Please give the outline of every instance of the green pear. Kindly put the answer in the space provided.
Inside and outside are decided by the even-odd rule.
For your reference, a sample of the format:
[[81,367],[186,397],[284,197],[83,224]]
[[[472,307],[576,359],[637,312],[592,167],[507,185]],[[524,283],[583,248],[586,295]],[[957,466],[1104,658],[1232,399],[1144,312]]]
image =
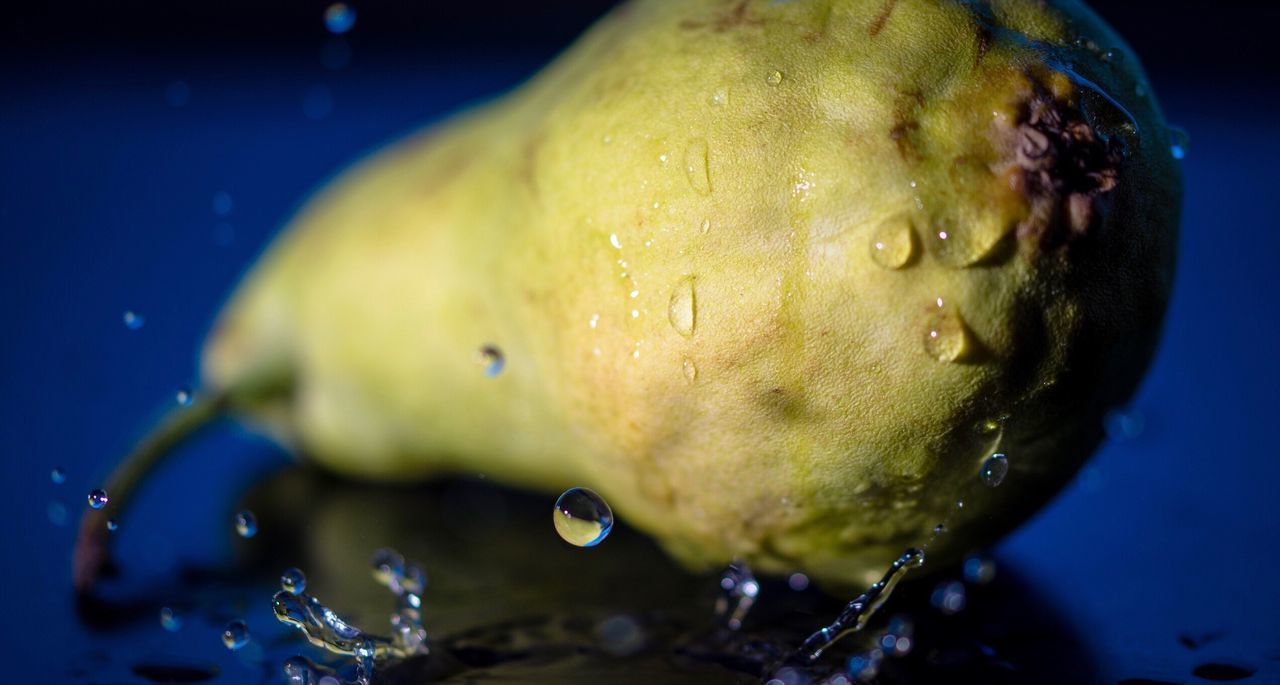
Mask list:
[[[305,207],[245,280],[222,314],[204,350],[202,399],[162,424],[111,480],[112,508],[89,514],[77,559],[77,581],[87,587],[103,554],[100,519],[110,515],[151,465],[194,428],[225,412],[241,416],[299,454],[343,475],[390,482],[470,472],[549,493],[582,485],[603,494],[617,516],[652,536],[678,561],[699,570],[742,558],[763,574],[802,571],[831,586],[865,583],[943,522],[949,531],[929,543],[930,559],[953,557],[1011,531],[1067,482],[1099,441],[1103,414],[1129,396],[1149,362],[1170,290],[1182,186],[1168,130],[1136,58],[1116,35],[1079,3],[1062,0],[634,0],[611,13],[529,83],[499,100],[393,145],[342,175]],[[995,452],[1008,455],[1004,484],[987,488],[978,475]]]

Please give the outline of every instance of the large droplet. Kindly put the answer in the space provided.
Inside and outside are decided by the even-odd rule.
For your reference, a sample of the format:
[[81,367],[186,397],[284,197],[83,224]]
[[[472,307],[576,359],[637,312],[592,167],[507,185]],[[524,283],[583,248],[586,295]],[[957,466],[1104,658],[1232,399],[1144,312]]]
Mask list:
[[871,255],[876,264],[887,269],[900,269],[907,265],[913,258],[916,248],[916,241],[910,220],[905,217],[895,217],[880,225],[873,236],[871,247]]
[[94,489],[87,495],[87,501],[90,508],[97,510],[102,509],[109,501],[108,493],[102,489]]
[[613,524],[613,515],[606,501],[591,489],[576,487],[566,491],[558,498],[553,511],[553,520],[556,531],[566,542],[581,547],[593,547],[603,541],[611,531]]
[[936,307],[929,317],[924,339],[925,351],[940,362],[954,362],[962,358],[968,346],[968,333],[963,321],[955,308],[945,303],[942,298],[937,298]]
[[245,510],[237,513],[234,520],[234,526],[237,533],[240,537],[248,539],[254,537],[258,530],[258,525],[256,517],[252,511]]
[[709,195],[712,191],[709,168],[709,147],[706,140],[702,138],[696,138],[690,141],[686,149],[684,161],[687,178],[692,188],[700,195]]
[[688,337],[693,335],[696,325],[696,297],[694,276],[686,276],[678,281],[672,291],[669,303],[669,320],[674,329],[683,336]]
[[1169,127],[1170,147],[1171,154],[1174,159],[1181,160],[1185,158],[1188,152],[1190,143],[1190,138],[1189,134],[1186,130],[1179,127]]
[[990,456],[985,462],[980,473],[980,477],[983,483],[989,487],[997,487],[1003,482],[1008,472],[1009,467],[1006,455],[997,453]]
[[250,640],[250,636],[247,626],[244,621],[236,620],[227,624],[222,633],[222,642],[229,650],[239,650],[248,644]]
[[67,476],[65,470],[61,467],[55,467],[51,470],[50,475],[51,481],[55,484],[61,484],[65,482]]
[[971,266],[991,254],[1004,237],[1009,234],[1015,224],[999,215],[990,214],[967,217],[963,222],[947,219],[934,219],[930,233],[931,253],[943,264],[953,268],[961,268]]

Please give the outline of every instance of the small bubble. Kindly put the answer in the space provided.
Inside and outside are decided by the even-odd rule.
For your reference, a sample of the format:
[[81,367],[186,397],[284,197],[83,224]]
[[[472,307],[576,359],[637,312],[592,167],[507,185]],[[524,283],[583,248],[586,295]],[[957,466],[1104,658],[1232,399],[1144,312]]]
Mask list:
[[498,376],[503,370],[505,366],[505,356],[501,350],[497,347],[492,345],[486,345],[479,348],[477,359],[478,362],[483,369],[486,376],[492,378]]
[[788,586],[794,591],[802,591],[808,588],[810,584],[810,578],[804,573],[797,572],[791,574],[788,578]]
[[119,528],[118,522],[114,519],[109,519],[106,523],[106,527],[109,532],[115,532]]
[[909,220],[900,217],[887,221],[877,229],[871,243],[871,255],[876,264],[887,269],[900,269],[910,262],[915,253],[916,243],[913,230]]
[[244,510],[236,514],[234,520],[234,526],[237,533],[240,537],[247,539],[254,537],[258,531],[258,525],[256,517],[252,511]]
[[244,621],[240,620],[236,620],[227,624],[222,633],[222,642],[229,650],[238,650],[246,646],[250,642],[250,637],[248,629]]
[[999,453],[991,455],[985,462],[980,473],[981,480],[987,487],[996,487],[1002,484],[1008,472],[1009,467],[1006,455]]
[[213,195],[212,202],[212,208],[215,215],[222,217],[226,217],[232,212],[234,205],[233,199],[229,193],[225,191],[218,191]]
[[697,138],[690,141],[686,149],[684,161],[687,178],[691,186],[697,194],[705,196],[711,194],[712,190],[709,166],[709,146],[706,140],[702,138]]
[[945,615],[953,615],[965,609],[967,599],[964,585],[957,581],[944,581],[936,586],[930,597],[931,604]]
[[135,331],[143,327],[145,323],[145,318],[131,310],[123,312],[123,323],[128,330]]
[[298,595],[305,591],[307,582],[305,574],[299,568],[288,568],[282,575],[280,580],[281,588],[285,591],[294,595]]
[[188,84],[182,80],[171,82],[165,89],[165,101],[172,107],[178,108],[184,106],[190,101],[191,95],[191,90]]
[[352,29],[356,21],[356,11],[345,3],[332,3],[325,9],[323,17],[326,29],[333,34],[344,34]]
[[598,545],[610,534],[613,524],[613,515],[609,506],[598,494],[587,488],[575,487],[564,492],[558,499],[553,510],[553,520],[556,531],[564,541],[579,547],[592,547]]
[[106,506],[109,501],[108,493],[102,489],[94,489],[87,495],[87,501],[90,508],[99,510]]
[[66,480],[66,471],[61,467],[55,467],[51,470],[50,475],[51,481],[55,484],[63,484]]
[[1174,159],[1179,160],[1184,160],[1189,150],[1190,138],[1189,134],[1186,130],[1179,127],[1169,127],[1169,133],[1171,144],[1170,152]]
[[1135,409],[1121,410],[1117,409],[1107,413],[1104,419],[1104,427],[1108,436],[1115,440],[1133,439],[1139,436],[1145,427],[1145,418],[1141,411]]
[[162,607],[159,612],[159,620],[163,629],[169,632],[176,632],[181,628],[182,624],[181,618],[171,607]]
[[194,395],[190,387],[186,386],[182,386],[176,393],[175,398],[178,404],[182,406],[188,406],[192,403]]
[[979,555],[971,555],[963,561],[963,573],[965,581],[974,584],[983,585],[989,583],[994,579],[997,569],[995,562],[990,558]]
[[671,293],[668,310],[670,324],[681,336],[688,337],[693,336],[696,326],[696,296],[694,276],[686,276],[678,281]]
[[782,71],[774,70],[767,76],[766,81],[770,86],[777,86],[781,84],[784,78]]

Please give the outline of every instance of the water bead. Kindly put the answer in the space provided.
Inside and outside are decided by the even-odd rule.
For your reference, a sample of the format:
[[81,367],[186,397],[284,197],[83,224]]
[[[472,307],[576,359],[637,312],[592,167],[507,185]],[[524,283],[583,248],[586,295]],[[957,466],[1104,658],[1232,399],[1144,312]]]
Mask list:
[[106,527],[109,532],[115,532],[119,526],[118,522],[114,519],[109,519],[106,523]]
[[181,628],[182,622],[180,617],[171,607],[162,607],[159,613],[159,620],[163,629],[169,632],[176,632]]
[[61,484],[65,482],[66,478],[66,471],[61,467],[55,467],[51,470],[50,475],[51,481],[55,484]]
[[226,625],[222,633],[222,642],[229,650],[239,650],[248,644],[250,640],[250,636],[247,626],[243,620],[235,620]]
[[135,331],[143,327],[145,323],[145,318],[133,311],[129,310],[124,312],[123,317],[123,323],[128,330]]
[[106,506],[109,501],[109,497],[106,491],[102,489],[94,489],[88,494],[87,498],[88,504],[92,509],[99,510]]
[[613,515],[610,508],[603,498],[590,489],[575,487],[566,491],[558,498],[553,511],[553,520],[556,531],[565,541],[579,547],[593,547],[603,541],[611,531],[613,524]]
[[1003,482],[1008,472],[1008,462],[1007,458],[1004,454],[996,453],[987,459],[982,468],[980,475],[982,482],[989,487],[997,487]]
[[182,386],[177,392],[175,398],[178,404],[182,406],[189,406],[192,402],[194,397],[193,392],[189,386]]
[[1184,160],[1189,150],[1190,140],[1190,136],[1186,130],[1178,127],[1169,127],[1170,145],[1170,152],[1173,158],[1177,160]]
[[495,377],[501,373],[505,366],[505,357],[502,351],[494,345],[485,345],[480,348],[477,356],[478,362],[483,368],[486,376],[491,378]]
[[234,522],[236,532],[240,537],[248,539],[254,537],[258,530],[258,526],[256,517],[252,511],[245,510],[236,514]]
[[356,21],[356,11],[345,3],[340,2],[329,5],[324,12],[324,22],[327,30],[338,35],[346,33],[352,29]]
[[283,590],[294,595],[298,595],[305,591],[307,582],[305,574],[299,568],[290,568],[283,573],[280,580],[281,586]]

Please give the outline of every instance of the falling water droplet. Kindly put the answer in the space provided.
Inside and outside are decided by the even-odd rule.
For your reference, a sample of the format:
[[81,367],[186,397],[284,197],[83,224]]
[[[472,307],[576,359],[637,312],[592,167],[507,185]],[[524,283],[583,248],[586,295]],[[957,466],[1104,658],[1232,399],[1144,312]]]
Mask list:
[[953,615],[962,611],[965,607],[967,598],[964,585],[957,581],[945,581],[936,586],[930,597],[931,604],[945,615]]
[[591,489],[576,487],[564,492],[558,499],[553,510],[553,520],[555,529],[563,540],[578,547],[594,547],[604,540],[610,533],[614,522],[612,512],[606,501]]
[[486,376],[492,378],[497,376],[501,373],[505,366],[505,357],[502,351],[498,347],[491,345],[486,345],[479,348],[477,360],[484,370]]
[[305,591],[307,583],[306,575],[299,568],[288,568],[282,575],[280,580],[281,588],[285,591],[294,595],[298,595]]
[[340,2],[329,5],[324,12],[324,22],[327,30],[334,34],[344,34],[352,29],[356,20],[356,11],[345,3]]
[[1171,145],[1170,151],[1174,159],[1180,160],[1184,160],[1189,150],[1190,138],[1189,134],[1186,130],[1179,127],[1170,127],[1169,130]]
[[55,484],[63,484],[66,480],[66,471],[61,467],[55,467],[51,470],[50,475],[51,481]]
[[954,308],[945,304],[943,298],[938,298],[936,308],[930,315],[924,339],[925,351],[940,362],[954,362],[961,358],[965,352],[968,344],[968,333],[961,318]]
[[109,499],[107,492],[102,489],[94,489],[88,494],[87,499],[89,507],[96,510],[102,509],[108,503]]
[[685,379],[691,384],[696,382],[698,374],[698,370],[694,362],[690,358],[685,358],[682,363],[682,366]]
[[258,525],[256,517],[252,511],[244,510],[237,513],[234,520],[234,526],[236,531],[239,536],[246,539],[254,537],[258,531]]
[[684,162],[687,178],[694,191],[700,195],[710,195],[712,190],[709,167],[709,149],[708,142],[702,138],[695,138],[689,142],[685,152]]
[[159,612],[159,620],[163,629],[169,632],[176,632],[181,628],[182,624],[181,618],[171,607],[162,607]]
[[782,72],[778,70],[774,70],[767,76],[766,81],[770,86],[777,86],[781,84],[784,78],[784,76]]
[[189,386],[182,386],[176,393],[175,398],[178,404],[182,406],[187,406],[191,404],[193,400],[193,392]]
[[119,528],[118,522],[114,519],[109,519],[106,523],[106,527],[109,532],[115,532]]
[[134,311],[130,310],[123,313],[123,323],[128,330],[135,331],[143,327],[145,323],[145,318]]
[[984,585],[994,579],[997,569],[995,562],[990,558],[979,555],[971,555],[963,561],[963,573],[965,581],[973,584]]
[[981,480],[987,487],[997,487],[1003,482],[1008,472],[1009,465],[1006,455],[999,453],[991,455],[985,462],[980,473]]
[[685,276],[677,282],[672,291],[669,302],[669,320],[674,329],[685,338],[693,335],[696,325],[696,297],[694,276]]
[[887,269],[900,269],[910,262],[916,250],[916,241],[910,221],[903,216],[885,221],[876,231],[871,242],[871,255],[876,264]]
[[236,620],[227,624],[222,633],[222,642],[229,650],[239,650],[248,644],[250,640],[250,636],[247,626],[243,620]]

